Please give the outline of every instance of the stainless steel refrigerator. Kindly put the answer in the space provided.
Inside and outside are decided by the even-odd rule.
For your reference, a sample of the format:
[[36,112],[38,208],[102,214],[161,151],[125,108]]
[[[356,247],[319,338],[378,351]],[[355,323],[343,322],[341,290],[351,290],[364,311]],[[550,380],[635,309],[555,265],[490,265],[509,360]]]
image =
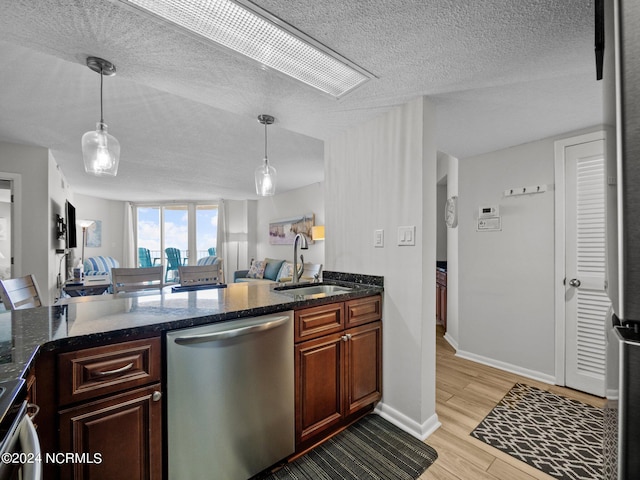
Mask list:
[[[605,433],[605,474],[603,478],[625,480],[640,479],[640,2],[636,0],[596,0],[596,61],[603,66],[602,74],[608,186],[607,195],[607,292],[612,302],[612,313],[608,322],[607,343],[607,396],[609,400],[606,418],[609,427]],[[605,53],[601,58],[598,50]]]

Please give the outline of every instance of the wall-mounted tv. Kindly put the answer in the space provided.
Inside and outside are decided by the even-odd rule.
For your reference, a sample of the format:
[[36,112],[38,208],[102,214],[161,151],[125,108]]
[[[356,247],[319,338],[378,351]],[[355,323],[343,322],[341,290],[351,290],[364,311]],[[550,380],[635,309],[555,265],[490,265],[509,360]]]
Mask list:
[[76,248],[77,246],[76,216],[76,210],[74,206],[68,201],[66,201],[66,248]]

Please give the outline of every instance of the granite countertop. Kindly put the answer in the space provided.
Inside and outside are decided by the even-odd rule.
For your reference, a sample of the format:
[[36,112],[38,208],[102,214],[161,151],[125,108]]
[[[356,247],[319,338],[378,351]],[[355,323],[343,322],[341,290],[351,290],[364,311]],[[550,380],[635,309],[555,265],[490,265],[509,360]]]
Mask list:
[[275,284],[270,285],[246,283],[230,284],[225,288],[216,288],[182,292],[172,292],[172,287],[165,287],[162,292],[151,292],[77,297],[62,302],[58,305],[0,313],[0,381],[14,379],[25,375],[33,360],[39,352],[78,348],[127,340],[131,337],[150,336],[166,331],[251,316],[258,316],[288,310],[352,299],[377,294],[383,291],[383,278],[327,271],[323,273],[323,283],[331,283],[353,287],[352,291],[338,295],[316,295],[304,297],[296,297],[274,290]]

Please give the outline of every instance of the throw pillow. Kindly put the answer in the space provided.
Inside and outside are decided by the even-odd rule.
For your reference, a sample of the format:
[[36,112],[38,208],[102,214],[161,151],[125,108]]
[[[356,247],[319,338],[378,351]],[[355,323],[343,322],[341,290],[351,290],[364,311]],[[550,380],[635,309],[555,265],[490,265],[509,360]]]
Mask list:
[[279,272],[284,261],[285,260],[270,259],[265,259],[266,265],[264,271],[264,278],[271,280],[276,280]]
[[262,279],[264,275],[265,265],[265,261],[254,261],[251,266],[247,274],[247,278]]
[[282,265],[276,279],[278,281],[283,281],[285,278],[290,280],[293,276],[293,264],[289,262],[285,261]]

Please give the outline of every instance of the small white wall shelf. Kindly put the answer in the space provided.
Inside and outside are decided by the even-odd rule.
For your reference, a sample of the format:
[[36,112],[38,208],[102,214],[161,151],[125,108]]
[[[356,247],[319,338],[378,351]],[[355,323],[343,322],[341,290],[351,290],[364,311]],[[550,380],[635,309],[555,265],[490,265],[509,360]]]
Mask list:
[[543,193],[547,191],[547,187],[546,183],[541,185],[537,185],[508,189],[504,191],[504,196],[507,197],[509,196],[524,195]]

